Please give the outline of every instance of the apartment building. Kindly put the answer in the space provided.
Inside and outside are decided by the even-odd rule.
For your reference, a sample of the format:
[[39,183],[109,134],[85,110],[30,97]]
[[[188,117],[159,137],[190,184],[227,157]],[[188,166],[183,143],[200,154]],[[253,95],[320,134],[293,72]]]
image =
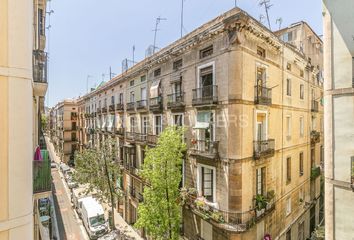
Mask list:
[[[273,33],[239,8],[235,8],[214,19],[151,56],[79,99],[80,123],[79,145],[90,147],[99,147],[101,141],[107,138],[116,139],[118,146],[117,163],[124,171],[121,187],[126,193],[117,207],[126,221],[132,225],[137,221],[137,206],[142,201],[143,183],[138,174],[144,160],[146,146],[154,147],[160,134],[167,125],[186,126],[185,137],[188,149],[183,165],[183,186],[189,197],[183,209],[183,235],[189,239],[261,239],[268,235],[275,239],[306,239],[321,221],[320,206],[320,182],[323,135],[322,80],[322,41],[305,22],[300,22],[280,31]],[[290,32],[298,38],[289,41]]]
[[[44,110],[44,97],[48,87],[46,72],[45,33],[45,23],[46,1],[42,0],[35,1],[13,0],[0,0],[0,19],[1,24],[0,33],[0,110],[1,114],[0,123],[0,203],[0,240],[14,239],[46,239],[45,235],[40,235],[41,222],[39,222],[38,199],[48,197],[51,193],[50,164],[46,154],[45,145],[41,132],[41,116]],[[34,161],[34,157],[37,146],[41,146],[43,160],[39,163]]]
[[354,200],[354,105],[354,52],[353,37],[354,33],[352,24],[354,7],[353,1],[331,1],[323,0],[324,51],[325,81],[324,87],[325,93],[325,142],[325,215],[326,221],[325,236],[327,240],[342,239],[352,239],[354,235],[353,220],[354,208],[353,204]]
[[66,99],[59,103],[54,107],[52,109],[50,114],[51,118],[50,123],[51,121],[53,126],[52,133],[52,141],[54,145],[55,149],[59,155],[61,161],[71,166],[75,165],[74,164],[74,157],[75,151],[79,149],[78,146],[78,120],[79,122],[78,113],[78,105],[76,100],[70,99]]

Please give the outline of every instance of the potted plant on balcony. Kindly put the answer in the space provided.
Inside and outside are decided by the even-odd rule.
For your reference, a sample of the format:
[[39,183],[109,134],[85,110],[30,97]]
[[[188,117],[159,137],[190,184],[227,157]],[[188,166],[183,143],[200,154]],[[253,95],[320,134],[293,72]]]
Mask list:
[[262,215],[265,211],[265,209],[267,205],[267,201],[266,197],[260,194],[257,194],[254,199],[255,201],[255,205],[256,215],[258,216]]
[[267,203],[266,208],[267,210],[271,208],[273,206],[274,202],[273,199],[274,201],[275,195],[275,191],[273,190],[269,190],[267,193],[267,198],[266,196]]
[[212,212],[211,216],[211,220],[212,219],[215,221],[219,223],[225,223],[225,221],[222,214],[219,212]]

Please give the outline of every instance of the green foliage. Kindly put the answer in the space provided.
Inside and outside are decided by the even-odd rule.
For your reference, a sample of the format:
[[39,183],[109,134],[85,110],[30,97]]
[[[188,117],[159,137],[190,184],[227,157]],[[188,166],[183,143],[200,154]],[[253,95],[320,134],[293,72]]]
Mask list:
[[143,196],[145,201],[139,205],[138,210],[139,218],[135,226],[139,228],[145,228],[150,237],[157,240],[168,239],[179,239],[179,229],[181,221],[181,200],[180,196],[179,185],[182,179],[181,170],[183,154],[186,148],[185,143],[181,140],[184,132],[182,128],[169,127],[161,133],[155,148],[147,148],[142,171],[139,173],[147,184],[144,188]]
[[255,198],[256,206],[255,205],[256,209],[256,210],[261,211],[259,210],[265,209],[267,205],[267,201],[266,197],[260,194],[257,194]]
[[42,114],[41,117],[41,124],[42,130],[46,130],[47,128],[47,116],[44,114]]
[[119,189],[115,189],[116,183],[121,174],[119,168],[117,164],[114,160],[117,154],[116,149],[115,143],[110,139],[106,139],[102,144],[100,148],[84,149],[82,152],[76,151],[75,158],[75,167],[76,171],[74,174],[74,180],[81,184],[88,184],[89,186],[88,192],[95,190],[99,191],[98,197],[101,201],[110,203],[113,208],[115,201],[122,195]]

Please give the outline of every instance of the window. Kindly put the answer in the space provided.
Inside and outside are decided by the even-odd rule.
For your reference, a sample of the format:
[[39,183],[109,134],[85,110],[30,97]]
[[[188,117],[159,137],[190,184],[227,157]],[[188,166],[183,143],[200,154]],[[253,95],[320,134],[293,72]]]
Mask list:
[[201,50],[200,51],[200,59],[210,56],[213,54],[213,45],[211,45]]
[[154,77],[157,77],[161,75],[161,68],[157,68],[159,69],[154,70]]
[[145,82],[146,80],[146,75],[142,75],[144,76],[141,76],[140,80],[141,78],[141,82]]
[[262,48],[258,46],[257,49],[257,55],[258,55],[263,58],[267,57],[266,56],[266,54],[265,49]]
[[174,114],[173,117],[173,126],[183,126],[183,114]]
[[130,132],[134,133],[135,131],[135,117],[130,117]]
[[286,216],[288,216],[291,212],[291,198],[289,197],[286,201]]
[[300,152],[299,157],[299,175],[302,176],[303,176],[304,172],[303,167],[304,167],[303,160],[304,156],[303,152]]
[[291,181],[291,157],[287,157],[286,162],[286,177],[287,183],[290,183]]
[[198,191],[200,195],[204,196],[207,200],[211,202],[215,202],[215,168],[199,164],[198,165]]
[[300,77],[304,77],[304,70],[300,69]]
[[143,116],[142,119],[141,126],[142,124],[141,128],[142,134],[147,134],[148,130],[148,118],[147,116]]
[[115,97],[113,96],[111,96],[111,105],[114,105],[115,103]]
[[131,93],[130,91],[130,101],[131,103],[135,101],[135,94],[133,90]]
[[300,84],[300,99],[304,99],[304,85],[302,84]]
[[302,203],[304,200],[304,189],[301,187],[299,190],[299,203]]
[[162,131],[162,117],[161,115],[158,115],[154,116],[154,133],[155,135],[159,135]]
[[291,229],[289,229],[286,233],[286,240],[291,240]]
[[298,224],[298,240],[305,240],[304,224],[304,222],[302,222]]
[[302,115],[300,118],[300,137],[304,137],[304,118]]
[[264,167],[260,168],[259,167],[256,171],[256,189],[257,195],[261,195],[265,196],[265,172],[266,168]]
[[39,33],[40,35],[44,35],[45,34],[44,30],[45,32],[44,20],[43,13],[43,9],[38,9],[38,27]]
[[130,86],[134,86],[134,80],[133,80],[131,81],[130,82]]
[[101,100],[99,100],[99,102],[98,107],[101,108]]
[[[199,87],[204,87],[213,85],[213,66],[207,66],[209,67],[201,68],[199,73],[200,75],[200,80]],[[206,92],[202,94],[208,94],[208,91],[206,91]]]
[[286,88],[287,92],[286,90],[287,93],[287,96],[291,96],[291,79],[288,78],[287,81],[287,85],[286,83],[287,90]]
[[292,65],[289,63],[287,63],[287,70],[291,71]]
[[104,101],[104,107],[107,107],[107,98],[105,98]]
[[120,93],[119,96],[119,103],[122,104],[123,104],[123,93]]
[[183,63],[182,59],[180,59],[174,62],[173,63],[173,70],[178,70],[182,68]]
[[286,125],[287,137],[286,135],[287,140],[290,140],[291,138],[291,118],[292,117],[288,116],[286,118]]

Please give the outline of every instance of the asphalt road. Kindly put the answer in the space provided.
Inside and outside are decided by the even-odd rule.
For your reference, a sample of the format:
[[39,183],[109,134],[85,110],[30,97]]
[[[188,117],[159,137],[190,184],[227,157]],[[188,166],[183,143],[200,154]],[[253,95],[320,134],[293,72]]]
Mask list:
[[[52,168],[53,188],[53,197],[55,208],[60,239],[61,240],[87,240],[89,239],[80,219],[78,217],[75,211],[72,207],[70,199],[70,192],[66,185],[62,175],[57,168]],[[48,149],[52,160],[59,161],[54,152],[52,144],[47,141]]]

